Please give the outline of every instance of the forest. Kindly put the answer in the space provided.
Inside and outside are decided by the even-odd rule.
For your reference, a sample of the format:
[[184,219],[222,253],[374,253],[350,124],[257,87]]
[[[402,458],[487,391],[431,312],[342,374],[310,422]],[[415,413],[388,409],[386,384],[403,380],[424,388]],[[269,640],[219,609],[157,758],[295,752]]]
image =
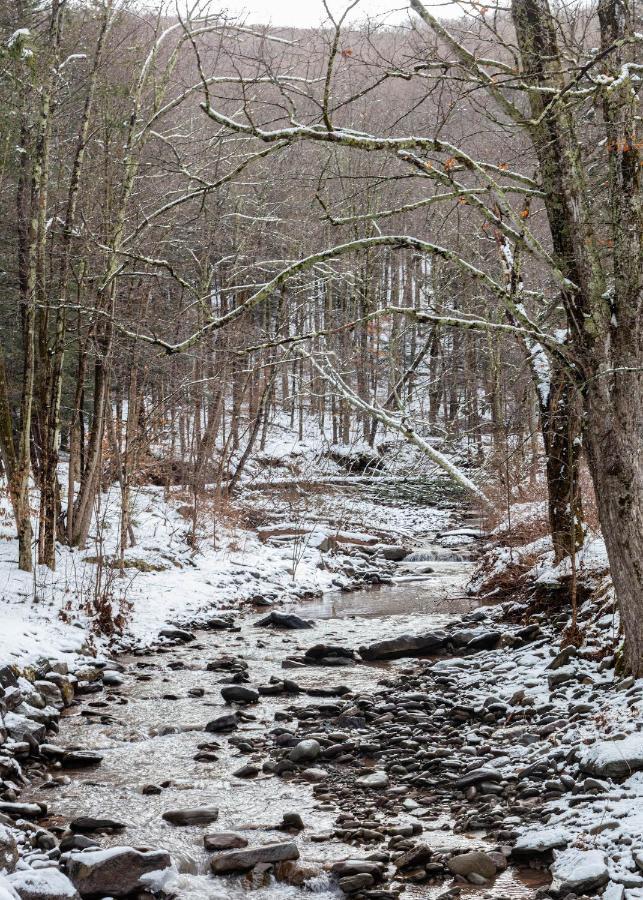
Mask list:
[[643,898],[643,398],[643,221],[640,124],[643,24],[637,0],[406,1],[385,16],[366,0],[318,3],[306,29],[233,12],[212,0],[165,4],[130,0],[0,0],[0,900],[131,897],[298,900],[308,894],[364,900]]

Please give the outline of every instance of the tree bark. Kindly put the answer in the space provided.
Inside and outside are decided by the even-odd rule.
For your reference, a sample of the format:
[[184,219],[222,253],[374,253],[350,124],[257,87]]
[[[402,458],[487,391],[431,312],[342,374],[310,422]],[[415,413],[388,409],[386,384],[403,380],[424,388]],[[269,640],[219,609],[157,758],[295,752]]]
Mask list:
[[610,376],[614,381],[610,391],[600,378],[591,383],[587,394],[585,440],[591,472],[595,488],[601,528],[608,553],[611,575],[619,604],[625,638],[624,651],[624,668],[637,677],[643,675],[643,385],[641,372]]

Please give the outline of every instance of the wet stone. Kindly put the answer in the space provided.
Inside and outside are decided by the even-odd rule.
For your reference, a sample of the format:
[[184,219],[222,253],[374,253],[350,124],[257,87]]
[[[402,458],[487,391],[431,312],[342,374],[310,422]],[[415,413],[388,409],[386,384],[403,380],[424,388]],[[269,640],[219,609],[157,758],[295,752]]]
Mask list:
[[269,863],[298,859],[300,854],[295,842],[286,842],[263,845],[259,847],[227,851],[212,858],[211,867],[214,874],[221,874],[247,870],[258,864]]
[[140,851],[132,847],[120,846],[104,850],[76,852],[70,853],[65,862],[67,874],[83,898],[111,896],[115,898],[127,897],[142,886],[141,879],[145,874],[165,869],[171,865],[171,856],[165,850],[154,850]]
[[260,694],[257,690],[239,685],[230,685],[221,689],[221,694],[225,702],[229,704],[233,703],[252,704],[258,702]]
[[372,875],[365,873],[361,873],[339,879],[338,884],[341,890],[345,893],[349,894],[358,892],[371,887],[375,884],[375,880]]
[[162,818],[167,822],[173,825],[178,826],[205,825],[209,824],[217,820],[219,813],[218,808],[212,807],[200,807],[196,808],[169,810],[162,814]]
[[321,745],[316,739],[308,739],[300,742],[290,751],[289,758],[292,762],[299,764],[312,762],[318,758],[321,752]]
[[253,764],[246,764],[232,773],[234,777],[241,778],[253,778],[258,775],[260,770],[259,767]]
[[309,629],[312,627],[311,623],[296,615],[274,611],[272,611],[269,615],[254,623],[255,627],[270,627],[289,630],[300,630]]
[[209,852],[246,848],[248,844],[248,840],[240,834],[233,832],[219,832],[217,833],[209,833],[204,836],[204,848]]
[[123,823],[109,818],[97,818],[88,816],[74,818],[70,823],[71,830],[75,832],[86,833],[91,833],[109,831],[117,831],[122,830],[127,826]]
[[230,713],[221,715],[207,723],[204,730],[211,733],[216,733],[230,731],[236,729],[238,726],[238,716],[234,713]]

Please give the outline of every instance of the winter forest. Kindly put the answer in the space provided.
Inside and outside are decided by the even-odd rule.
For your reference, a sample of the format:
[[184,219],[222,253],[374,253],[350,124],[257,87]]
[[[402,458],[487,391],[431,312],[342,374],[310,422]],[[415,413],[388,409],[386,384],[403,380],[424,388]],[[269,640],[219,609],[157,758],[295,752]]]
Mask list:
[[0,900],[239,900],[539,900],[643,899],[643,221],[640,138],[643,22],[636,0],[425,0],[277,3],[269,16],[257,4],[238,13],[213,0],[0,0]]

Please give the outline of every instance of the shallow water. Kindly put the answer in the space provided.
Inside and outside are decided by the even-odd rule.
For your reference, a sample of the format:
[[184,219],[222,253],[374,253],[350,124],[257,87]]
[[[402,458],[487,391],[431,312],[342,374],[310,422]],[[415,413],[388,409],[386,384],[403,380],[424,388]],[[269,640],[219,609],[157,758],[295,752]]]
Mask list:
[[[226,673],[206,671],[207,661],[224,653],[242,656],[249,664],[250,684],[266,683],[271,675],[283,673],[282,660],[321,640],[352,647],[395,634],[443,625],[455,614],[471,610],[473,603],[462,596],[469,566],[459,563],[422,582],[413,582],[330,596],[288,608],[316,621],[312,629],[298,632],[275,632],[253,626],[259,615],[248,615],[240,619],[241,632],[197,632],[196,642],[167,650],[121,658],[127,668],[125,685],[86,698],[63,717],[57,744],[100,749],[105,758],[100,768],[71,772],[71,783],[47,789],[35,787],[22,797],[49,802],[49,825],[61,824],[78,815],[106,816],[126,823],[127,829],[113,836],[99,836],[102,846],[121,844],[167,848],[179,866],[178,896],[187,900],[230,900],[251,895],[256,900],[297,900],[313,892],[321,898],[335,896],[324,874],[311,881],[308,890],[271,882],[254,883],[245,878],[215,878],[208,875],[208,858],[202,843],[205,831],[234,830],[245,834],[251,845],[292,838],[275,828],[285,812],[299,812],[307,826],[298,838],[302,863],[321,873],[329,861],[368,854],[373,848],[356,849],[333,839],[318,844],[310,839],[315,832],[331,831],[338,809],[321,809],[309,786],[262,775],[253,780],[233,778],[232,772],[249,761],[261,762],[266,753],[247,756],[228,743],[227,737],[204,733],[204,723],[228,709],[220,697],[220,682]],[[343,684],[358,690],[372,689],[391,667],[403,667],[409,660],[394,663],[336,669],[305,668],[285,672],[303,687]],[[234,734],[260,735],[274,727],[274,713],[292,703],[307,703],[303,697],[265,697],[249,711],[252,718]],[[168,809],[213,805],[220,809],[218,822],[213,826],[177,828],[164,822],[160,816]],[[466,897],[529,898],[533,891],[518,874],[509,871],[499,877],[494,888],[467,890]],[[454,834],[449,830],[427,830],[424,838],[436,848],[483,845],[483,837]],[[207,763],[193,761],[198,745],[208,742],[219,744],[218,761]],[[404,898],[432,898],[448,886],[408,888]],[[142,795],[143,784],[170,782],[160,795]],[[188,696],[189,688],[204,688],[201,699]],[[437,829],[442,823],[439,819],[428,826]]]
[[306,618],[329,619],[357,617],[363,619],[394,617],[423,616],[424,630],[429,630],[438,620],[433,617],[461,615],[479,606],[475,599],[464,595],[465,573],[470,572],[470,564],[458,562],[431,563],[435,573],[423,575],[419,580],[404,580],[404,575],[392,585],[381,585],[351,593],[331,592],[320,598],[303,602],[287,608]]

